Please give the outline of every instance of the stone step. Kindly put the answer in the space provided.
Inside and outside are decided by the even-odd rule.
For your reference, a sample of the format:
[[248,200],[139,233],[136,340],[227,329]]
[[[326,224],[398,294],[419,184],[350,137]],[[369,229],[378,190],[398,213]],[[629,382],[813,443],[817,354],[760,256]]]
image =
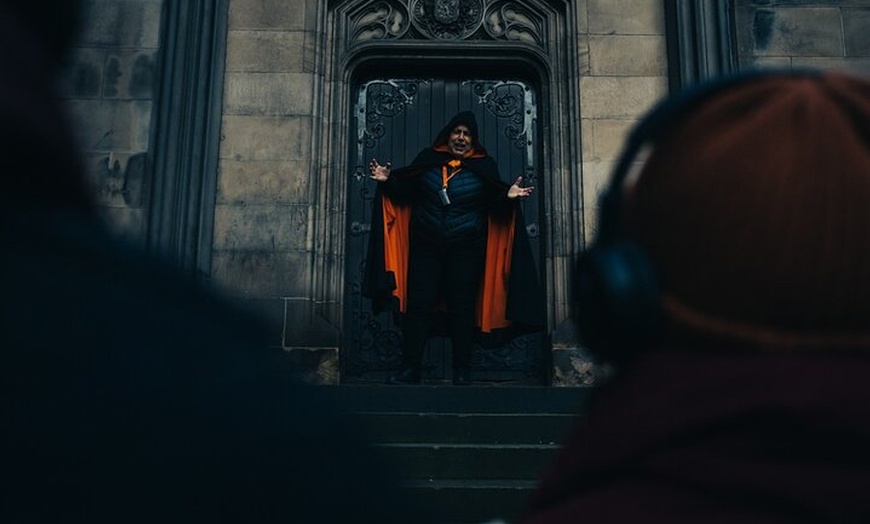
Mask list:
[[526,507],[535,487],[535,483],[528,481],[500,481],[496,482],[476,480],[434,480],[428,481],[407,482],[404,487],[412,496],[431,507],[436,513],[434,521],[444,524],[481,524],[494,521],[509,522],[521,516]]
[[331,398],[338,405],[351,412],[460,413],[549,413],[578,414],[583,413],[591,392],[591,388],[573,388],[533,386],[508,386],[476,385],[460,387],[448,385],[397,386],[375,385],[361,385],[322,386],[321,394]]
[[510,522],[521,515],[542,473],[550,463],[574,425],[581,423],[591,389],[479,385],[455,387],[449,385],[393,386],[367,384],[333,387],[326,390],[340,406],[353,416],[377,452],[382,455],[382,464],[400,479],[409,496],[427,504],[427,509],[439,513],[434,520],[440,524],[480,524],[498,520]]
[[370,441],[381,443],[407,443],[424,442],[510,444],[560,444],[575,424],[579,423],[579,417],[573,414],[553,413],[462,413],[364,412],[353,414],[360,426],[366,428]]
[[393,464],[399,478],[407,480],[534,480],[540,476],[544,469],[551,461],[559,446],[555,445],[503,445],[481,444],[407,443],[405,444],[383,444],[375,446],[388,463]]

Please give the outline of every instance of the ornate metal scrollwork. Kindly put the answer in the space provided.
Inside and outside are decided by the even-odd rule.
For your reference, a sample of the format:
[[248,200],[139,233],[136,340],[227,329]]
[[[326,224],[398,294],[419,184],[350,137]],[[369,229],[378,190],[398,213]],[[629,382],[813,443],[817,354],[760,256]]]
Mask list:
[[401,2],[393,0],[384,0],[366,6],[352,15],[349,20],[348,33],[348,41],[350,45],[362,42],[377,40],[398,39],[405,35],[410,26],[410,18],[406,6]]
[[352,235],[358,235],[368,233],[371,231],[371,224],[366,224],[355,221],[351,222],[350,231]]
[[518,148],[527,148],[527,159],[533,158],[531,149],[532,145],[532,130],[536,115],[536,110],[530,88],[523,83],[510,81],[478,81],[473,84],[473,93],[478,96],[478,101],[490,112],[499,118],[508,120],[509,124],[505,126],[504,133],[514,144]]
[[402,343],[401,334],[395,329],[385,328],[377,318],[373,318],[370,313],[362,313],[359,318],[362,329],[359,340],[360,348],[358,363],[369,369],[387,369],[398,366],[402,352]]
[[358,118],[358,148],[361,156],[363,148],[372,149],[379,139],[384,136],[386,129],[383,123],[383,118],[391,118],[401,113],[409,106],[413,104],[418,90],[418,82],[416,81],[373,80],[363,84],[360,88],[357,110],[363,113]]
[[487,10],[484,27],[486,31],[492,38],[524,42],[542,47],[545,40],[543,33],[544,21],[542,17],[520,3],[515,1],[502,1],[493,3]]
[[413,25],[426,36],[436,39],[453,40],[460,40],[470,36],[482,25],[484,9],[482,0],[411,0],[410,8]]

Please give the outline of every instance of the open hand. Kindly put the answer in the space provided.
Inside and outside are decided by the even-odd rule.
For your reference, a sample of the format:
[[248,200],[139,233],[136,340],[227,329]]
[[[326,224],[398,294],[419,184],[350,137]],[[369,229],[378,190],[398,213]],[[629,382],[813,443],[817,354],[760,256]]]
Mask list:
[[369,166],[370,170],[370,178],[371,178],[378,182],[386,182],[390,176],[391,168],[391,163],[387,161],[386,165],[380,165],[374,157],[371,161]]
[[520,198],[525,198],[531,195],[534,188],[532,187],[527,187],[525,188],[521,187],[522,178],[520,175],[516,180],[512,186],[511,185],[506,196],[511,199]]

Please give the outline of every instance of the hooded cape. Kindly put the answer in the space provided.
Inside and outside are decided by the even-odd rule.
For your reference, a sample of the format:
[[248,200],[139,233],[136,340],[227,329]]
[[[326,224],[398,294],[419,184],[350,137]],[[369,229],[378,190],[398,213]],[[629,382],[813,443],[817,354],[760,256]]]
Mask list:
[[[490,213],[488,220],[487,250],[485,272],[478,302],[478,328],[484,333],[516,334],[539,330],[544,324],[543,302],[531,249],[519,206],[509,205]],[[362,294],[371,299],[374,312],[393,311],[400,314],[404,313],[408,263],[410,206],[397,204],[384,195],[379,184],[373,201],[372,224]],[[391,176],[413,177],[433,168],[438,168],[454,156],[442,148],[445,131],[441,131],[433,147],[423,149],[408,166],[392,170]],[[474,144],[477,154],[462,160],[463,164],[486,182],[506,191],[510,187],[501,180],[496,163],[479,144]],[[444,130],[451,129],[452,120]]]

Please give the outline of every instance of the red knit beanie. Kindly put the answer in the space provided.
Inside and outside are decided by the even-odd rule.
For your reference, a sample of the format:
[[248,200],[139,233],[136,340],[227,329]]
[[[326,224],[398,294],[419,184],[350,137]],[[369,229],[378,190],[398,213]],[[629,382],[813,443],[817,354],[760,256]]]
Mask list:
[[683,117],[656,146],[626,198],[625,215],[627,233],[650,253],[662,288],[667,337],[731,341],[772,348],[870,347],[870,82],[843,74],[794,75],[785,73],[755,78],[718,92]]

